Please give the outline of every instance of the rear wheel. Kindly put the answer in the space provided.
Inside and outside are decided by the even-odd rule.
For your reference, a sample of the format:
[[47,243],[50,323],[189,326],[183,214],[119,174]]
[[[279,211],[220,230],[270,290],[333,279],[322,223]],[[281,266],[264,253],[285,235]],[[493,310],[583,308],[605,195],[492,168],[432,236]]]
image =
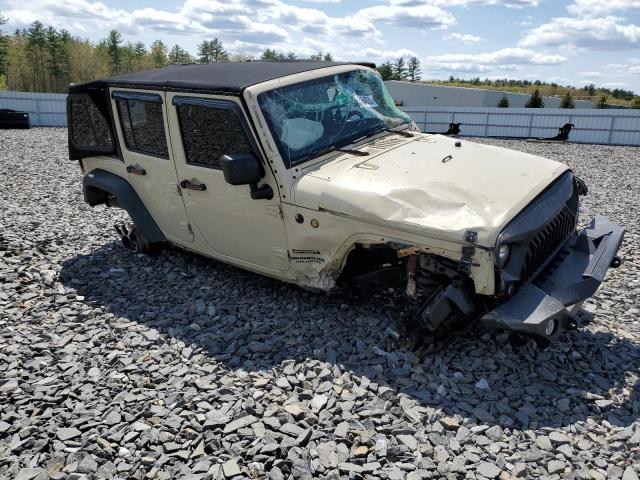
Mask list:
[[150,244],[146,239],[139,228],[136,227],[135,224],[126,225],[122,225],[115,225],[115,229],[120,236],[124,247],[136,253],[147,254],[154,253],[157,249],[157,244]]

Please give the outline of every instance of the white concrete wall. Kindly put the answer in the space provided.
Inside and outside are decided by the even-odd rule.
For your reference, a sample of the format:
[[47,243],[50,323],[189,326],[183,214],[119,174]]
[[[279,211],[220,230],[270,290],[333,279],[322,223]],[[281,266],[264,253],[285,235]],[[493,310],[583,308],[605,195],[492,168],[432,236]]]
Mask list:
[[[384,82],[394,100],[407,107],[422,106],[489,107],[497,107],[498,103],[503,96],[507,96],[511,108],[523,108],[531,95],[518,93],[462,87],[444,86],[391,80]],[[544,97],[545,108],[559,108],[562,100],[557,97]],[[592,102],[575,100],[576,109],[586,108],[591,109],[595,107]]]
[[66,94],[1,91],[0,92],[0,109],[10,109],[29,112],[31,126],[45,126],[66,127],[67,123],[66,108]]
[[450,123],[461,123],[461,136],[543,138],[553,137],[564,124],[571,122],[574,126],[568,141],[579,143],[622,145],[640,145],[640,110],[622,109],[555,109],[458,107],[406,107],[400,108],[410,115],[422,131],[440,133],[446,131]]

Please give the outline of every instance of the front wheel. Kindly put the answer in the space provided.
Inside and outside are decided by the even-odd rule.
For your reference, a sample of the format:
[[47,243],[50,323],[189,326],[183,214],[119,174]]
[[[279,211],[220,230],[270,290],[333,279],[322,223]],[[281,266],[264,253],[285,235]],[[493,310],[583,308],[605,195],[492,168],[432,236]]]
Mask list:
[[158,250],[156,244],[150,244],[146,239],[139,228],[138,229],[134,223],[128,226],[123,224],[124,225],[115,225],[115,229],[120,236],[124,247],[136,253],[145,254],[151,254]]

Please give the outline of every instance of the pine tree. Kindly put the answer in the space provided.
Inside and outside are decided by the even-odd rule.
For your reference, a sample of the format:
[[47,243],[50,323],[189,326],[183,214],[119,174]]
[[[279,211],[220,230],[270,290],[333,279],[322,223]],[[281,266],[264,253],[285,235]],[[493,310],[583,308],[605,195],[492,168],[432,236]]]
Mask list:
[[630,107],[632,109],[640,109],[640,97],[636,96],[631,100]]
[[407,74],[409,81],[414,82],[420,81],[421,77],[420,72],[421,74],[421,69],[420,60],[416,56],[412,56],[409,60],[407,68]]
[[566,109],[574,109],[575,105],[573,97],[568,91],[562,98],[561,103],[561,108]]
[[136,70],[139,71],[143,69],[143,61],[147,54],[146,45],[142,42],[137,42],[134,47],[134,53],[133,53],[136,64]]
[[65,46],[61,35],[55,28],[50,26],[46,30],[46,47],[48,54],[47,63],[49,75],[51,76],[52,91],[60,91],[66,77],[67,71],[65,67],[64,56],[65,58]]
[[380,65],[379,65],[377,69],[383,81],[392,80],[393,78],[393,71],[392,66],[390,62],[385,62]]
[[136,71],[135,64],[135,46],[132,42],[127,42],[121,49],[121,54],[123,69],[130,73]]
[[503,95],[501,99],[499,101],[497,105],[498,108],[509,108],[509,101],[507,96],[505,95]]
[[190,54],[180,46],[176,44],[171,49],[168,56],[170,64],[183,64],[190,63],[191,58]]
[[393,74],[393,79],[396,80],[403,80],[401,81],[407,80],[407,70],[405,62],[403,57],[399,57],[394,63],[392,68]]
[[26,32],[27,46],[27,56],[31,66],[33,78],[33,87],[35,91],[47,91],[45,50],[46,46],[46,34],[44,25],[38,21],[34,21],[29,27]]
[[168,60],[167,55],[167,46],[160,40],[155,40],[151,45],[151,56],[153,60],[155,68],[161,68],[167,65]]
[[292,60],[293,60],[297,59],[297,55],[292,51],[291,51],[287,53],[287,59]]
[[329,53],[324,54],[323,59],[323,61],[327,62],[331,62],[333,61],[333,57],[331,53],[327,52]]
[[214,40],[210,42],[210,46],[211,56],[213,62],[223,62],[228,61],[228,55],[222,43],[218,38],[214,38]]
[[539,89],[535,89],[535,90],[525,105],[525,108],[544,108],[544,101],[540,93]]
[[284,55],[282,53],[278,52],[274,49],[266,48],[263,52],[261,56],[261,60],[272,60],[270,61],[278,60],[282,60],[284,59]]
[[108,36],[105,40],[105,44],[107,48],[111,63],[112,70],[117,76],[122,68],[122,54],[120,44],[122,44],[123,40],[121,33],[114,29],[110,31]]

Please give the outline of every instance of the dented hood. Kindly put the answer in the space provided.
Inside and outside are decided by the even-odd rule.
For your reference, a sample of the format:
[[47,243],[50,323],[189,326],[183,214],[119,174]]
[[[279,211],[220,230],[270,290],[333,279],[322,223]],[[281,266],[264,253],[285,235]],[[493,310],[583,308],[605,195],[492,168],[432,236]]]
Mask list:
[[325,210],[373,223],[405,229],[418,230],[436,238],[463,242],[466,230],[478,231],[478,245],[493,247],[502,228],[559,175],[568,170],[567,166],[551,160],[520,152],[463,141],[461,147],[456,147],[454,139],[438,135],[421,134],[411,139],[393,135],[373,141],[360,149],[369,152],[369,157],[358,157],[351,154],[344,154],[327,163],[314,167],[309,167],[297,181],[294,188],[295,202],[302,207]]

